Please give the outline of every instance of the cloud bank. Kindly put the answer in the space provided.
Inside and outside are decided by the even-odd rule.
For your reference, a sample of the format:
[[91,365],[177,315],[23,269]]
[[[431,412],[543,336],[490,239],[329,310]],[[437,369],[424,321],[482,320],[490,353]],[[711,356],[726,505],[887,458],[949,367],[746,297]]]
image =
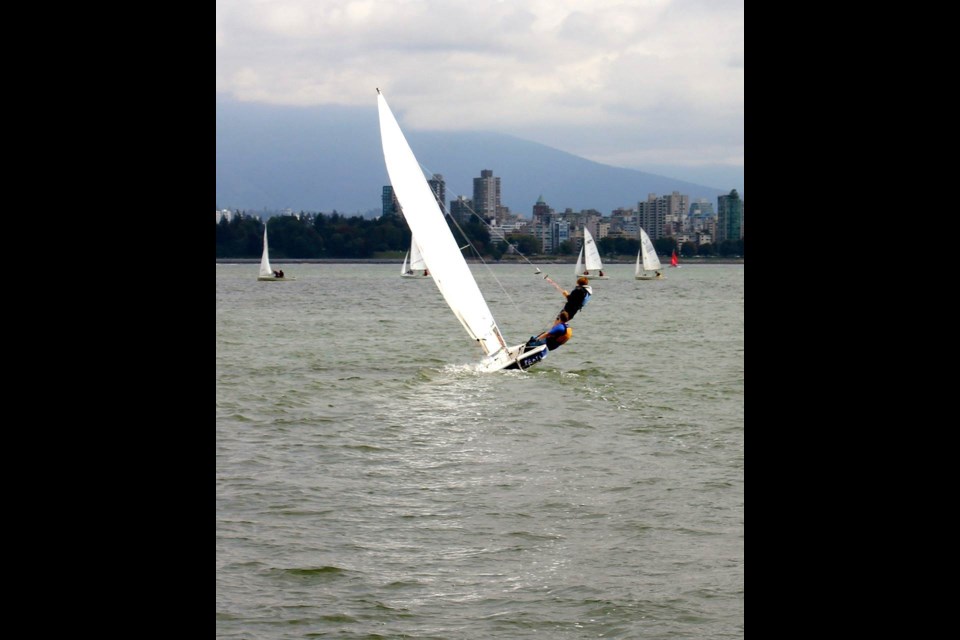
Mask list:
[[680,179],[692,179],[699,172],[739,176],[739,183],[715,186],[742,188],[744,156],[744,6],[742,0],[357,0],[218,0],[216,19],[216,92],[241,101],[291,105],[372,105],[379,86],[405,129],[497,131],[544,144],[597,162],[662,174],[666,166]]

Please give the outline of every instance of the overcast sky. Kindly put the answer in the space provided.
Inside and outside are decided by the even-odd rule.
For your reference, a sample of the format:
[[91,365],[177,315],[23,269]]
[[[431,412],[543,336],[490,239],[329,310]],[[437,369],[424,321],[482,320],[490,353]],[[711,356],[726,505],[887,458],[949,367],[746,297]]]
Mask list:
[[743,191],[744,143],[744,0],[216,0],[217,92],[237,100],[305,106],[330,104],[375,107],[378,86],[405,130],[484,130],[510,134],[609,165],[630,168],[715,187]]

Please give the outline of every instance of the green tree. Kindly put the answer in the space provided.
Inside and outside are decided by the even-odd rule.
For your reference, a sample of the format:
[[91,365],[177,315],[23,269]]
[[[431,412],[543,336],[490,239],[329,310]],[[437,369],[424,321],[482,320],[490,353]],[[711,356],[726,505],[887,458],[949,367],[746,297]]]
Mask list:
[[615,253],[616,242],[614,238],[608,237],[600,238],[596,243],[598,252],[601,256],[608,256]]
[[743,240],[732,240],[728,239],[720,242],[717,248],[717,253],[723,257],[743,257]]
[[658,255],[664,255],[669,256],[677,247],[677,243],[676,238],[669,236],[665,236],[652,241]]
[[514,246],[519,253],[526,256],[541,254],[541,243],[539,239],[532,235],[526,234],[511,234],[507,236],[508,242]]
[[633,256],[639,253],[640,245],[640,240],[633,238],[629,238],[621,236],[616,236],[614,240],[613,254],[623,256]]
[[323,252],[323,240],[309,219],[305,219],[298,216],[275,216],[270,219],[269,226],[271,257],[283,258],[308,259],[319,257]]
[[[348,217],[335,211],[329,214],[302,211],[297,215],[275,215],[267,219],[271,256],[277,258],[300,259],[330,258],[357,259],[369,258],[378,253],[392,252],[403,253],[410,247],[411,233],[402,215],[388,215],[369,220],[358,215]],[[491,239],[489,227],[475,219],[457,226],[450,217],[445,217],[459,247],[470,243],[474,248],[466,255],[475,256],[474,249],[482,256],[498,259],[513,247],[523,256],[540,255],[543,251],[540,240],[529,234],[515,233],[503,238]],[[216,225],[216,258],[257,258],[261,255],[264,223],[257,217],[238,210],[229,220],[222,218]],[[718,255],[725,257],[744,257],[743,238],[698,246],[687,240],[679,248],[674,237],[662,237],[652,242],[658,255],[669,256],[674,249],[683,257]],[[639,240],[615,235],[598,240],[598,248],[604,256],[635,256],[639,249]],[[554,254],[570,256],[574,253],[572,241],[563,242],[554,250]]]
[[446,218],[451,231],[457,244],[461,247],[469,242],[473,245],[477,253],[483,256],[491,254],[491,240],[489,231],[486,225],[474,219],[466,223],[460,223],[459,227],[448,214]]
[[247,216],[238,211],[228,222],[224,217],[217,225],[216,252],[217,257],[232,258],[251,258],[260,257],[262,250],[263,224],[256,218]]

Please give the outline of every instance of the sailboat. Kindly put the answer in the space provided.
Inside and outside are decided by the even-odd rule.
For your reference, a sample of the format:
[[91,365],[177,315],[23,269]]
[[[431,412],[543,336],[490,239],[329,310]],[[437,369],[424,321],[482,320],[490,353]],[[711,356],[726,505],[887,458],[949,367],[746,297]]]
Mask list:
[[258,278],[258,281],[279,281],[296,280],[291,276],[277,276],[272,268],[270,264],[267,235],[267,226],[265,223],[264,228],[263,248]]
[[640,249],[638,253],[635,271],[635,279],[642,280],[662,279],[663,277],[660,271],[661,267],[661,263],[658,257],[655,249],[647,233],[640,227]]
[[411,246],[406,255],[401,270],[401,276],[408,278],[421,278],[428,277],[429,273],[419,248],[414,238],[411,238]]
[[674,249],[672,253],[670,266],[673,267],[679,267],[677,254],[676,253],[676,249]]
[[583,228],[584,238],[583,244],[575,266],[575,278],[582,276],[587,276],[590,280],[597,279],[604,280],[609,278],[603,272],[603,266],[596,243],[588,230]]
[[446,302],[469,336],[482,351],[483,356],[477,367],[479,371],[490,372],[507,369],[526,369],[543,359],[547,353],[546,344],[528,348],[522,343],[510,347],[502,334],[450,229],[431,189],[410,147],[384,97],[377,88],[380,133],[387,173],[407,223],[429,268],[430,275]]

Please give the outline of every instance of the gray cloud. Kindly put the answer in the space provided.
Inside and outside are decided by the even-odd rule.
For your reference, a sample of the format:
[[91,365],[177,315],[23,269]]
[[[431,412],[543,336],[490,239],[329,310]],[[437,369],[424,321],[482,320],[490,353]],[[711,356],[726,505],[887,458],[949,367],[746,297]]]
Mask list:
[[217,0],[216,91],[244,101],[299,105],[373,105],[376,86],[382,89],[405,128],[444,130],[493,130],[521,137],[604,163],[659,173],[658,166],[676,168],[673,177],[689,179],[678,170],[710,167],[743,168],[743,1],[715,0],[391,0]]

